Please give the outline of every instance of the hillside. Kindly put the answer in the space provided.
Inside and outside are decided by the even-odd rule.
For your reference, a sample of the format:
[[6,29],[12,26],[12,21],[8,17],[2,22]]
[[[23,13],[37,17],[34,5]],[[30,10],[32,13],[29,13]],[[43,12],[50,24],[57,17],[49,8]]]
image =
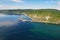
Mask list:
[[32,21],[37,22],[42,22],[55,23],[60,23],[60,10],[52,9],[37,9],[39,10],[31,9],[17,9],[15,10],[1,10],[0,12],[6,14],[20,14],[24,13],[30,17],[31,19],[32,17]]

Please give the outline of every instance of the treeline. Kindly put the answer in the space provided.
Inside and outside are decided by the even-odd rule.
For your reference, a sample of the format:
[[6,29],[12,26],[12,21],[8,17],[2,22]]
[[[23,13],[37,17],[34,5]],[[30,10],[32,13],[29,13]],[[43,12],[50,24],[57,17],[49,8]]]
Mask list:
[[23,13],[30,14],[34,15],[35,14],[39,16],[42,15],[44,16],[47,15],[58,17],[60,17],[60,10],[52,9],[37,9],[39,10],[35,9],[37,10],[33,9],[18,9],[14,10],[0,10],[1,13],[8,14],[19,14]]

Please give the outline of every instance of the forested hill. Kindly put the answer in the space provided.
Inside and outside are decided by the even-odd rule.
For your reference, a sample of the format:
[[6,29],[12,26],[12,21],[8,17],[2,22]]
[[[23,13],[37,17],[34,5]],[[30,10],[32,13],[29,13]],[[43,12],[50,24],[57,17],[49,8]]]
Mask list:
[[18,9],[14,10],[0,10],[1,13],[8,14],[21,14],[25,13],[27,15],[31,18],[32,18],[32,21],[39,22],[51,22],[60,23],[60,10],[52,9],[37,9],[39,10],[35,9]]

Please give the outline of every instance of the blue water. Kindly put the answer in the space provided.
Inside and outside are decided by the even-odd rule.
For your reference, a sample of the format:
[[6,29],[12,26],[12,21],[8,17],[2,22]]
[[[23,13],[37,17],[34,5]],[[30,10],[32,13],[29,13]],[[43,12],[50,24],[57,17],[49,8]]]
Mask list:
[[[60,40],[60,25],[58,24],[57,26],[56,24],[39,23],[39,22],[23,22],[23,21],[18,20],[17,18],[21,17],[21,15],[9,15],[4,17],[0,17],[1,22],[3,20],[3,21],[6,21],[6,20],[11,20],[11,21],[18,21],[18,23],[15,24],[16,25],[8,26],[7,28],[6,26],[2,26],[2,27],[0,26],[0,40]],[[22,17],[25,17],[25,16],[22,16]],[[28,18],[26,17],[26,18]]]

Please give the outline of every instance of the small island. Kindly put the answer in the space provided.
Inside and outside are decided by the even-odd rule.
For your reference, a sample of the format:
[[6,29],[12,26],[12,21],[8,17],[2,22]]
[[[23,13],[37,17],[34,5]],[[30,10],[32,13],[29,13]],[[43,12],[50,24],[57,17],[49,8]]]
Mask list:
[[12,15],[18,15],[25,14],[30,18],[32,19],[32,22],[40,22],[49,23],[60,24],[60,10],[52,9],[17,9],[15,10],[0,10],[0,14],[1,13]]

